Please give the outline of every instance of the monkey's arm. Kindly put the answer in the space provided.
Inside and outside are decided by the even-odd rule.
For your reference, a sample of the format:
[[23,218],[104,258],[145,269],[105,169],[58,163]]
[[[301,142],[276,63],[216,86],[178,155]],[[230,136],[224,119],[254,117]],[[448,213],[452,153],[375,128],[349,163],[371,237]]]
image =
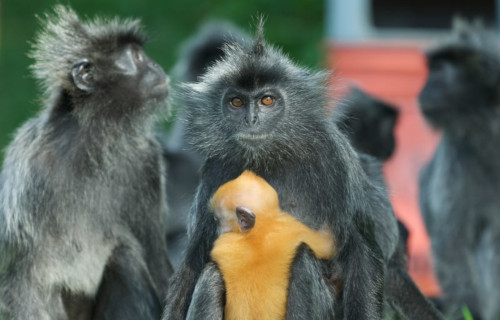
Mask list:
[[373,222],[368,217],[357,214],[354,219],[354,224],[351,230],[344,233],[349,235],[340,248],[335,259],[335,264],[337,264],[343,279],[343,291],[342,295],[344,319],[354,319],[358,320],[367,319],[383,319],[383,297],[384,275],[385,277],[383,254],[375,239]]
[[314,255],[306,244],[302,244],[298,249],[291,267],[290,282],[288,292],[286,319],[291,320],[309,319],[313,320],[334,319],[335,294],[332,287],[325,278],[321,263]]
[[225,290],[224,280],[220,271],[215,263],[208,263],[199,278],[194,291],[190,306],[189,307],[186,320],[193,320],[202,319],[211,320],[222,320],[224,316]]
[[122,246],[115,250],[106,267],[103,276],[96,298],[93,320],[134,319],[159,319],[161,314],[161,303],[156,289],[140,252],[128,247]]
[[413,320],[423,319],[436,320],[443,319],[443,317],[432,304],[420,291],[406,272],[404,264],[402,260],[395,256],[389,263],[385,280],[385,293],[387,302],[402,316],[406,319],[415,319]]
[[424,220],[427,231],[429,234],[433,234],[433,219],[429,201],[430,201],[429,197],[430,183],[432,178],[433,172],[433,160],[431,160],[426,166],[421,169],[419,176],[419,204],[423,220]]
[[206,264],[210,259],[210,252],[216,237],[217,229],[217,224],[211,212],[209,212],[208,203],[211,193],[207,184],[202,181],[197,193],[193,206],[190,212],[190,217],[193,221],[191,229],[189,233],[188,245],[184,259],[180,267],[174,274],[171,280],[166,300],[166,306],[163,315],[163,320],[171,319],[180,320],[185,319],[194,289],[199,276]]

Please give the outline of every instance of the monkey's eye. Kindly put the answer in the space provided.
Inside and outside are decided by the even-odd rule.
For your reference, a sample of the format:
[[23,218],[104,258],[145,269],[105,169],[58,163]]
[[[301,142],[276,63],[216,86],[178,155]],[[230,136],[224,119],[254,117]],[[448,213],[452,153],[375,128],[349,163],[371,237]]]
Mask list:
[[231,101],[231,105],[235,107],[240,107],[244,105],[243,100],[237,97],[234,97]]
[[136,49],[137,50],[132,50],[132,56],[135,62],[142,63],[144,61],[144,57],[141,51]]
[[274,102],[274,98],[270,96],[264,96],[263,98],[262,96],[261,103],[266,106],[271,106]]

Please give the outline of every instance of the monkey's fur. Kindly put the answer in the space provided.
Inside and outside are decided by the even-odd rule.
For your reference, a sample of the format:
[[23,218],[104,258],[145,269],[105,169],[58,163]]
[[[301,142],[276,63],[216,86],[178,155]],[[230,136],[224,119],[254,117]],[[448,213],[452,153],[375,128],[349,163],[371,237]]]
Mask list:
[[398,115],[398,110],[392,106],[369,95],[355,86],[348,95],[343,99],[335,110],[334,114],[334,118],[339,129],[344,132],[356,150],[373,156],[381,160],[387,160],[393,154],[395,147],[394,129]]
[[[26,122],[16,133],[14,139],[7,149],[0,180],[0,303],[4,319],[35,320],[66,319],[77,317],[103,319],[138,319],[159,318],[160,302],[167,289],[167,280],[171,271],[164,243],[164,216],[165,212],[164,169],[160,148],[154,137],[154,115],[164,103],[167,83],[163,70],[142,53],[143,34],[138,20],[98,19],[83,24],[71,9],[63,6],[56,6],[53,13],[45,16],[43,29],[35,40],[31,54],[34,59],[33,72],[44,88],[43,107],[39,115]],[[127,69],[131,62],[137,63],[134,70]]]
[[[180,264],[187,242],[186,235],[187,213],[193,201],[200,175],[200,171],[203,161],[203,155],[193,149],[186,139],[186,124],[184,120],[185,106],[178,103],[177,118],[167,140],[164,144],[164,156],[168,164],[167,171],[167,197],[169,201],[169,215],[167,221],[167,244],[172,264],[176,267]],[[195,35],[187,40],[180,50],[179,59],[172,71],[172,76],[177,80],[189,82],[195,82],[205,72],[208,67],[224,56],[223,44],[234,42],[241,43],[250,41],[250,37],[237,27],[227,22],[221,21],[210,21],[203,24]]]
[[433,157],[420,174],[420,204],[423,216],[431,241],[435,272],[443,292],[443,303],[448,312],[455,311],[458,315],[464,304],[468,307],[476,319],[500,320],[500,164],[500,59],[497,37],[480,26],[470,24],[462,20],[455,20],[451,37],[427,53],[429,76],[426,84],[419,97],[421,109],[427,121],[442,132],[442,137]]
[[[344,282],[340,299],[343,313],[338,319],[381,319],[383,314],[384,283],[393,290],[387,297],[408,317],[416,319],[439,319],[439,315],[432,308],[428,309],[426,302],[399,264],[402,252],[397,250],[398,236],[396,221],[384,189],[372,183],[360,166],[358,157],[345,138],[330,121],[326,113],[327,100],[325,82],[326,74],[312,72],[297,66],[278,50],[264,43],[261,25],[257,40],[251,45],[226,45],[224,58],[207,70],[199,82],[185,86],[185,97],[189,112],[188,121],[194,144],[207,156],[195,201],[190,212],[189,241],[185,260],[175,275],[168,295],[164,319],[184,319],[200,274],[202,281],[213,279],[204,270],[210,258],[210,252],[217,235],[217,226],[209,207],[209,200],[220,186],[238,176],[245,170],[251,170],[264,179],[276,190],[280,200],[280,207],[311,228],[317,229],[325,224],[333,232],[338,251],[333,261],[326,263],[328,276],[338,276]],[[321,301],[329,289],[322,287],[300,295],[304,301]],[[308,268],[318,261],[309,256],[303,262],[302,268],[294,271],[310,279],[317,277]],[[332,314],[320,314],[318,310],[310,310],[309,319],[328,319]],[[292,272],[289,297],[304,288],[295,285]],[[290,319],[303,305],[299,303],[287,307]],[[414,304],[399,305],[401,296],[413,296]],[[267,108],[262,104],[270,98],[272,103]],[[212,290],[204,293],[212,298]]]
[[[371,96],[359,88],[354,87],[351,91],[339,104],[335,109],[333,116],[333,120],[341,131],[345,134],[353,146],[358,152],[367,154],[376,158],[381,161],[385,161],[389,159],[394,152],[396,145],[396,141],[394,131],[398,116],[398,109]],[[400,239],[406,249],[409,235],[409,231],[403,223],[398,220],[398,227],[400,235]],[[373,160],[369,159],[365,160],[366,156],[361,156],[362,166],[370,165]],[[384,184],[381,172],[376,178]]]
[[307,244],[318,258],[327,260],[333,257],[335,250],[332,233],[328,230],[312,230],[279,208],[279,201],[276,192],[267,182],[250,171],[244,171],[239,177],[224,184],[216,192],[211,201],[211,207],[218,221],[221,234],[217,239],[210,255],[222,272],[226,289],[225,319],[283,319],[286,314],[287,297],[292,263],[300,245]]

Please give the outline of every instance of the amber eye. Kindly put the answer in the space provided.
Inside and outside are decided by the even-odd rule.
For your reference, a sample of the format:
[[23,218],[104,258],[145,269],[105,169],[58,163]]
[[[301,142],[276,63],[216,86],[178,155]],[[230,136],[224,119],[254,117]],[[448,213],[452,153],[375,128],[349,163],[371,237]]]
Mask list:
[[241,99],[237,97],[236,97],[231,100],[231,102],[232,106],[236,107],[240,107],[244,104],[242,99]]
[[274,102],[274,101],[273,97],[269,96],[265,96],[261,99],[261,103],[266,106],[269,106],[273,104]]

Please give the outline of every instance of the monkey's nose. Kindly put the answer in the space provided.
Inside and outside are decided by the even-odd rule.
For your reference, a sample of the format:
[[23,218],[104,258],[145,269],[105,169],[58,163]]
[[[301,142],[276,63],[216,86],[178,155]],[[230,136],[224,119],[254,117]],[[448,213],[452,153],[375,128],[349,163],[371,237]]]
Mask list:
[[252,126],[256,124],[258,120],[257,112],[252,108],[250,108],[245,116],[244,121],[245,119],[245,124],[248,126]]

